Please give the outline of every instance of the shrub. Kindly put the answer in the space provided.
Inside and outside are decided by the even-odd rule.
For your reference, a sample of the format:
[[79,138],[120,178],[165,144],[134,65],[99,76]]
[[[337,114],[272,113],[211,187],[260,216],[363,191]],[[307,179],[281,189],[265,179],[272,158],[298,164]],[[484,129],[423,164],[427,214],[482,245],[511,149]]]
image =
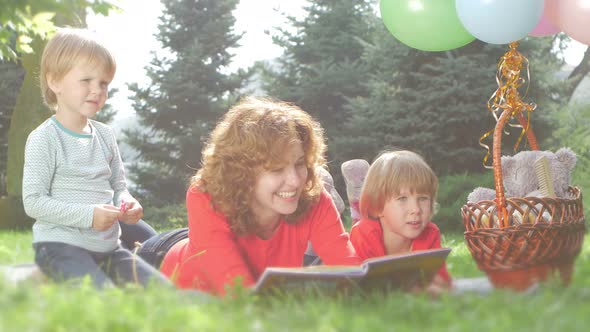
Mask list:
[[456,232],[465,230],[462,222],[461,207],[466,204],[468,195],[475,187],[484,187],[493,188],[493,174],[491,170],[487,172],[476,174],[471,174],[465,173],[463,174],[443,176],[438,179],[440,181],[437,200],[439,205],[438,212],[434,215],[433,220],[441,229],[441,231],[452,231]]
[[585,215],[590,214],[590,195],[584,191],[590,189],[590,104],[583,104],[579,105],[570,105],[555,113],[555,119],[559,122],[558,130],[555,131],[554,136],[550,143],[553,151],[563,146],[571,148],[577,155],[577,163],[572,178],[572,185],[577,186],[582,190]]
[[163,231],[178,228],[188,227],[188,221],[186,209],[184,204],[176,204],[160,207],[144,207],[144,217],[143,219],[158,231]]

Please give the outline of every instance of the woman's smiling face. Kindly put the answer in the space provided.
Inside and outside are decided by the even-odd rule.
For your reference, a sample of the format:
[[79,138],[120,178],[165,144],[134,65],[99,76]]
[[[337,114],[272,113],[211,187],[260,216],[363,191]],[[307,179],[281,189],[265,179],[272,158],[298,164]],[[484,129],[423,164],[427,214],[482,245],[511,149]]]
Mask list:
[[271,225],[278,221],[282,215],[288,215],[294,213],[298,206],[300,196],[307,181],[308,173],[303,147],[300,141],[289,145],[285,151],[284,158],[284,162],[276,168],[262,170],[258,175],[256,180],[251,208],[259,225],[264,226]]

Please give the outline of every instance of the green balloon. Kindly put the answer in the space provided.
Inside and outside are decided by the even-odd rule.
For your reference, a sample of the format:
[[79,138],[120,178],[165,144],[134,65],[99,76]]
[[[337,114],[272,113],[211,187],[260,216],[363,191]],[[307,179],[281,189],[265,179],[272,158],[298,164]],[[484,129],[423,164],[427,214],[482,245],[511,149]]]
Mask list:
[[380,0],[380,7],[381,15],[385,25],[391,34],[400,41],[410,47],[425,51],[443,51],[457,48],[465,45],[476,39],[463,26],[455,10],[455,0]]

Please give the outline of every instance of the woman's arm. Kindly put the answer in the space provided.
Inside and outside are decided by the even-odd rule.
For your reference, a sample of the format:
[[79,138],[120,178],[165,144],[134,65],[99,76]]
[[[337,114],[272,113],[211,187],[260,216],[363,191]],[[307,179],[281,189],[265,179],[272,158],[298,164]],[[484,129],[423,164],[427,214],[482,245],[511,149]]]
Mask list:
[[189,249],[191,253],[184,263],[189,265],[195,276],[202,278],[210,290],[219,294],[224,294],[227,285],[232,286],[238,276],[243,286],[248,287],[254,285],[256,281],[253,277],[249,267],[242,254],[236,242],[237,238],[222,214],[214,211],[211,206],[211,202],[209,197],[195,188],[190,188],[187,193],[187,204],[189,231]]
[[321,193],[319,202],[311,208],[308,216],[311,220],[310,238],[314,249],[325,264],[332,265],[358,265],[362,262],[351,243],[347,232],[345,231],[339,215],[329,195],[325,191]]

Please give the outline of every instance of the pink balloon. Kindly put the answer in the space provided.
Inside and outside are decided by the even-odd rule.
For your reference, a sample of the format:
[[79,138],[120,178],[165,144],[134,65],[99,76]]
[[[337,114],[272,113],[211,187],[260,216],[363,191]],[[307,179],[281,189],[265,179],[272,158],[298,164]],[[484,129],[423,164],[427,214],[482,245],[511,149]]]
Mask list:
[[546,16],[542,16],[539,22],[535,27],[529,34],[529,36],[539,37],[551,35],[556,33],[560,31],[560,29],[552,24]]
[[559,27],[559,11],[558,6],[559,0],[545,0],[544,5],[544,9],[543,16],[549,20],[549,23],[556,27]]
[[561,0],[558,5],[559,19],[559,27],[572,38],[586,45],[590,45],[590,0]]

